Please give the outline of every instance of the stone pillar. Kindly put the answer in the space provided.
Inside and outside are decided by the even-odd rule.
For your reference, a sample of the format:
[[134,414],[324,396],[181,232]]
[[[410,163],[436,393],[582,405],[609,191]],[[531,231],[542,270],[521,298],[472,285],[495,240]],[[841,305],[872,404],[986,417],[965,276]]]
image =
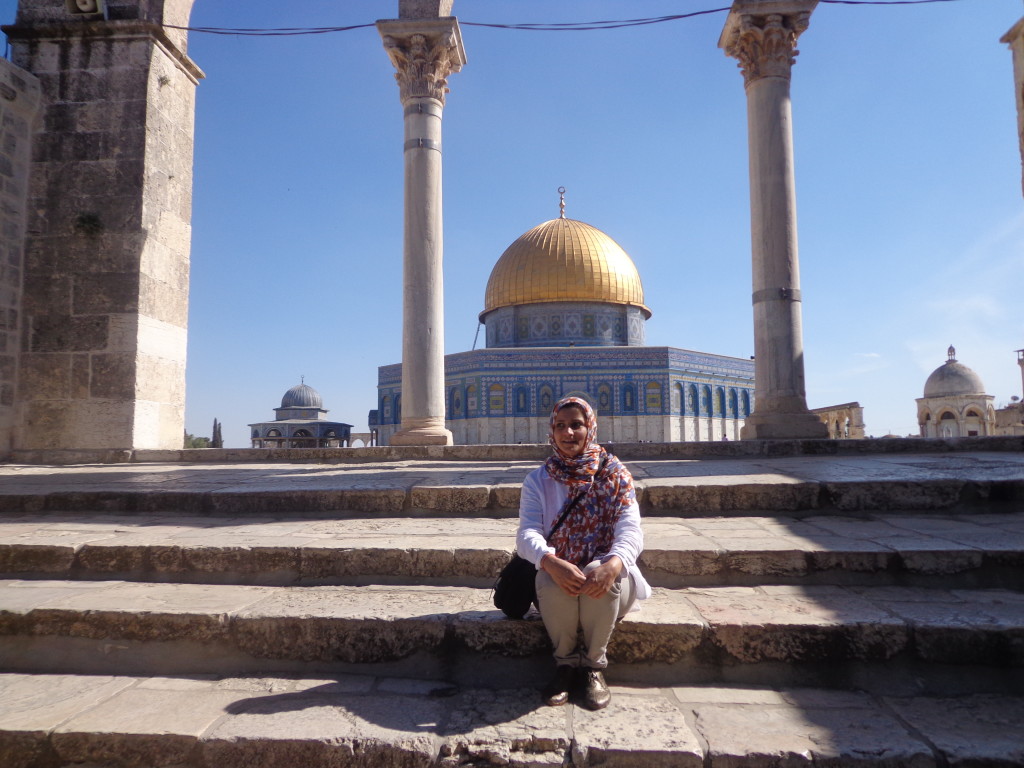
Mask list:
[[121,0],[99,4],[61,0],[21,0],[15,25],[4,28],[12,47],[12,60],[40,79],[44,104],[42,128],[35,141],[24,274],[24,327],[17,396],[16,449],[116,449],[181,447],[183,431],[195,85],[202,74],[186,55],[186,33],[162,25],[186,26],[193,0]]
[[441,124],[448,74],[459,71],[466,60],[457,19],[449,16],[453,0],[401,0],[399,19],[376,22],[386,50],[395,67],[404,113],[404,207],[402,405],[401,429],[389,438],[392,445],[451,445],[453,436],[445,427],[444,328],[442,267],[443,247]]
[[38,80],[31,74],[0,58],[0,457],[6,457],[12,446],[15,417],[15,395],[22,323],[21,318],[22,280],[32,138],[36,130],[41,94]]
[[718,45],[729,55],[739,60],[747,93],[752,252],[755,356],[755,405],[741,432],[741,439],[826,438],[828,428],[806,408],[801,318],[790,82],[796,39],[805,28],[818,0],[735,0]]
[[1024,17],[1001,38],[1001,42],[1008,44],[1012,50],[1015,90],[1018,120],[1018,129],[1022,162],[1022,190],[1024,190]]
[[1018,364],[1021,369],[1022,383],[1022,397],[1024,397],[1024,349],[1016,350]]

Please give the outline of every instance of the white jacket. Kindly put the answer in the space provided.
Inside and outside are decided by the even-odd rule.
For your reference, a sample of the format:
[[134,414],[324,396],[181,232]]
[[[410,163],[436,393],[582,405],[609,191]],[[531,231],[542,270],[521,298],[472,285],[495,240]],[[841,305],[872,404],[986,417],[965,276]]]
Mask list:
[[[542,465],[525,478],[521,493],[517,539],[517,551],[520,556],[532,563],[539,569],[540,562],[546,554],[555,554],[555,548],[547,544],[546,537],[564,507],[569,494],[569,485],[554,481]],[[610,551],[603,561],[614,555],[619,557],[634,583],[638,600],[647,599],[651,593],[651,588],[642,575],[636,562],[643,549],[643,538],[638,503],[634,500],[620,515],[615,527],[613,543]]]

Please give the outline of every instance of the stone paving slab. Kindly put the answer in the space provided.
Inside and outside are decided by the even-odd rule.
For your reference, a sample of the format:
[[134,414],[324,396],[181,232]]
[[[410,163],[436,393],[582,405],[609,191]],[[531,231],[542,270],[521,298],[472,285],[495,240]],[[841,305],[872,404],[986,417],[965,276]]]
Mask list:
[[[379,514],[514,515],[522,478],[539,464],[536,460],[472,461],[411,460],[337,465],[288,463],[185,464],[177,463],[59,466],[0,464],[0,512],[65,511],[103,511],[245,514],[332,512],[355,516]],[[1024,504],[1024,451],[970,453],[879,454],[711,459],[635,459],[627,462],[636,479],[641,507],[649,514],[715,514],[728,511],[903,510],[978,508]]]
[[335,676],[328,678],[174,678],[0,674],[0,763],[7,768],[76,764],[194,768],[271,768],[363,766],[589,766],[774,768],[778,766],[853,766],[875,768],[1021,764],[1024,759],[1024,696],[988,695],[901,698],[807,688],[693,687],[613,687],[609,709],[595,713],[570,705],[558,708],[543,707],[534,689],[483,690],[385,677]]
[[[516,521],[510,518],[359,518],[342,520],[205,516],[52,514],[43,513],[0,517],[0,574],[80,578],[128,578],[134,580],[267,584],[370,583],[428,582],[472,586],[488,586],[506,561],[514,540]],[[651,582],[659,586],[714,585],[788,582],[890,583],[898,579],[921,586],[1001,586],[1024,589],[1024,513],[985,516],[875,515],[865,519],[827,517],[649,518],[644,521],[646,544],[641,563]]]
[[[25,639],[93,641],[92,651],[75,650],[86,671],[118,668],[120,645],[129,651],[151,644],[168,648],[162,672],[194,672],[188,652],[174,656],[175,643],[203,643],[206,659],[249,660],[249,669],[258,669],[262,661],[299,666],[303,663],[367,664],[412,658],[417,654],[495,654],[508,657],[535,657],[547,653],[547,639],[540,620],[509,621],[491,607],[489,590],[460,587],[296,587],[0,580],[0,668],[46,671],[48,656],[20,657],[18,641]],[[608,651],[616,663],[678,665],[677,675],[694,666],[718,667],[768,663],[919,662],[1013,668],[1024,666],[1024,593],[1005,590],[948,590],[902,587],[768,586],[658,589],[642,609],[620,622]]]

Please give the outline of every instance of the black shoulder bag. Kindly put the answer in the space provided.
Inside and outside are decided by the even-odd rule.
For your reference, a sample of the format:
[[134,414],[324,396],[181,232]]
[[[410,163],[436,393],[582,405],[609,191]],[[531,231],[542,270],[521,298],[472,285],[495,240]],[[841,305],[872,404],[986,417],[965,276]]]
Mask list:
[[[493,586],[493,600],[495,607],[502,611],[508,618],[522,619],[528,611],[531,604],[537,604],[535,580],[537,572],[536,566],[514,552],[509,561],[502,569]],[[546,537],[548,542],[566,518],[569,513],[584,497],[588,489],[584,489],[570,500]],[[608,457],[604,457],[595,478],[602,472]]]

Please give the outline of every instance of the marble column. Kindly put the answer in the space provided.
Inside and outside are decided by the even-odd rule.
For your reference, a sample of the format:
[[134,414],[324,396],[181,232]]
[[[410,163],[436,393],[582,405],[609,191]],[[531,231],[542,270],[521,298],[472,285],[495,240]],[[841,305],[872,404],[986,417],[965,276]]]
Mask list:
[[795,42],[808,25],[810,15],[819,0],[735,0],[718,45],[730,56],[738,59],[743,73],[747,98],[753,278],[753,302],[755,353],[755,405],[741,432],[741,439],[827,438],[827,427],[807,409],[804,374],[790,87],[790,73],[796,55]]
[[[1011,48],[1013,59],[1014,79],[1018,120],[1018,129],[1022,164],[1024,164],[1024,18],[1022,18],[1001,38],[1001,42],[1008,44]],[[1024,172],[1022,172],[1022,190],[1024,190]]]
[[445,428],[444,327],[442,262],[443,250],[441,123],[448,75],[460,70],[466,59],[456,18],[439,14],[450,12],[451,0],[427,2],[403,2],[400,6],[401,19],[376,22],[385,48],[396,69],[404,115],[404,206],[402,407],[401,429],[389,438],[392,445],[452,445],[452,433]]

